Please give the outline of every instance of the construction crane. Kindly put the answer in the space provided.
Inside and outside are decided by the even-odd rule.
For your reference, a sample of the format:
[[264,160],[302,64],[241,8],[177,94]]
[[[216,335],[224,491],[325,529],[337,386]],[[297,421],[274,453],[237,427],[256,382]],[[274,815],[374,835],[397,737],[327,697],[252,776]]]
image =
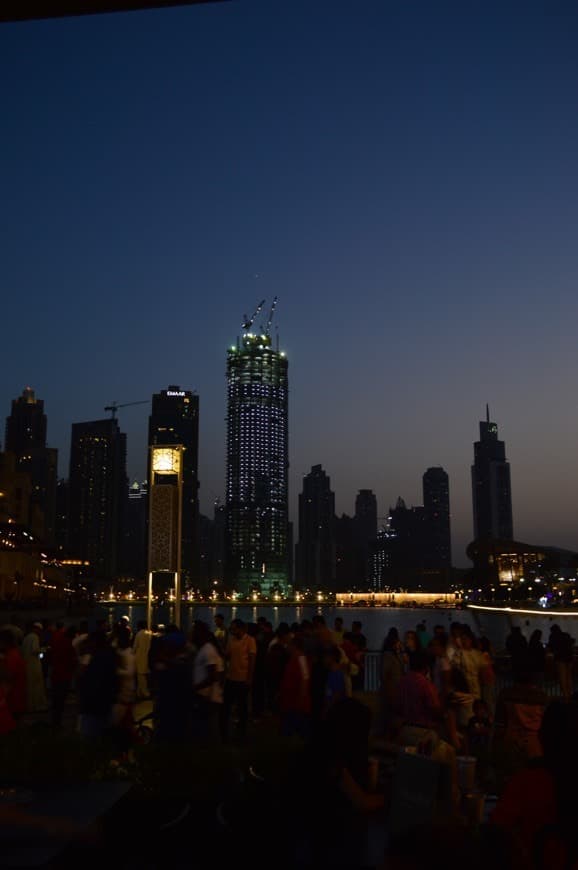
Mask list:
[[139,401],[126,403],[122,403],[112,402],[111,405],[104,407],[105,412],[111,411],[111,419],[116,419],[117,409],[123,408],[136,405],[149,404],[149,400]]
[[271,326],[274,314],[277,305],[278,299],[276,295],[273,300],[268,319],[266,326],[265,333],[266,336],[270,336]]
[[243,320],[242,327],[246,330],[250,329],[265,303],[265,298],[259,304],[256,309],[251,318],[248,318],[246,314],[244,315]]

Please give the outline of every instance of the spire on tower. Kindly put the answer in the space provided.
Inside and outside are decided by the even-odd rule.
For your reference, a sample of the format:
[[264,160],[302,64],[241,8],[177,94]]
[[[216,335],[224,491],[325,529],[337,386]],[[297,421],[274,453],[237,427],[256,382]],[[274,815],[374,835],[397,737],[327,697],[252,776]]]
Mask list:
[[486,407],[486,422],[489,423],[490,421],[489,405],[487,402]]

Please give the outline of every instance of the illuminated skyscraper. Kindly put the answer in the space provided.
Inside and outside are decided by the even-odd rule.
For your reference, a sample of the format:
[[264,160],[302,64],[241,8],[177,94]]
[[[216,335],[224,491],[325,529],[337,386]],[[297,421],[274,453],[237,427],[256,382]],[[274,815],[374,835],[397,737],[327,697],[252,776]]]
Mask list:
[[486,406],[486,421],[480,421],[480,440],[474,444],[474,463],[472,467],[472,481],[474,532],[475,539],[490,538],[506,540],[513,540],[513,529],[510,468],[505,455],[505,442],[498,440],[498,428],[496,423],[490,421],[489,410]]
[[227,523],[227,582],[242,594],[258,588],[264,593],[287,586],[288,578],[288,364],[284,353],[273,348],[270,333],[271,313],[267,326],[258,335],[248,331],[263,302],[252,319],[243,321],[245,332],[235,346],[229,349],[227,357],[227,377],[228,385],[226,515]]

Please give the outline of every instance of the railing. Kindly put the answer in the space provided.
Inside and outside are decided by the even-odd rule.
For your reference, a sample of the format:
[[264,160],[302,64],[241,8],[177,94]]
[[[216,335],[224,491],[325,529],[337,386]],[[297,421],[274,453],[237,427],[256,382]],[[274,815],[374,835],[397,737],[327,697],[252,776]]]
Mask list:
[[[381,683],[381,668],[382,654],[379,650],[366,651],[364,663],[364,692],[375,693],[379,691]],[[496,662],[496,695],[501,689],[511,686],[514,682],[509,659],[503,658]],[[555,675],[548,668],[545,675],[541,675],[537,682],[538,686],[550,697],[554,698],[561,697],[560,685]],[[578,689],[578,683],[575,664],[574,671],[574,690]]]
[[379,651],[367,651],[364,660],[364,691],[371,693],[379,691],[381,683],[381,665],[382,653]]

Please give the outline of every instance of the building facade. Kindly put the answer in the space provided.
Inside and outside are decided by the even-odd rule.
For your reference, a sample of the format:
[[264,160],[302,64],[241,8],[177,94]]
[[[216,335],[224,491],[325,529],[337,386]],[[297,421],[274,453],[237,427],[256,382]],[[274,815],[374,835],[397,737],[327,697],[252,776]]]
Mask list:
[[377,519],[378,513],[377,498],[371,489],[360,489],[356,497],[355,508],[356,546],[360,566],[361,582],[368,583],[370,575],[370,566],[369,562],[370,548],[377,535],[378,523]]
[[227,357],[227,384],[228,388],[227,431],[226,504],[227,538],[226,580],[238,593],[284,591],[288,582],[288,364],[284,353],[273,348],[270,335],[245,332],[237,345],[229,349]]
[[72,424],[69,482],[69,501],[68,550],[70,555],[89,562],[90,577],[96,581],[114,581],[119,573],[123,532],[123,510],[126,494],[127,481],[126,468],[126,435],[121,432],[115,418]]
[[[197,394],[189,390],[183,390],[178,386],[172,385],[156,394],[152,397],[152,409],[149,421],[149,448],[155,446],[183,446],[182,482],[181,577],[185,587],[198,583],[200,567],[199,532],[198,430],[199,420],[199,399]],[[149,466],[149,482],[152,473]]]
[[513,526],[510,467],[505,454],[505,442],[498,440],[498,428],[496,423],[490,421],[489,410],[487,406],[486,411],[486,420],[480,422],[480,440],[474,443],[474,463],[471,469],[472,479],[474,534],[475,539],[493,538],[505,540],[513,540]]
[[423,504],[426,517],[427,528],[426,553],[425,560],[427,568],[448,571],[451,567],[451,539],[450,516],[449,479],[447,472],[441,467],[429,467],[423,475]]
[[46,446],[47,430],[47,420],[44,410],[44,401],[36,398],[34,390],[27,386],[21,396],[13,401],[11,413],[6,422],[5,449],[16,456],[18,469],[30,476],[32,488],[30,503],[30,513],[26,522],[38,537],[49,546],[55,545],[57,465],[57,450]]
[[394,581],[392,569],[395,552],[396,532],[390,528],[390,518],[386,517],[384,523],[378,530],[376,539],[371,546],[370,555],[370,588],[375,592],[380,592],[388,588]]
[[331,487],[330,478],[320,465],[315,465],[303,481],[303,490],[299,497],[299,537],[297,553],[297,566],[296,585],[301,588],[319,588],[334,590],[336,579],[336,544],[335,497]]
[[147,567],[146,539],[147,519],[148,487],[147,481],[135,481],[128,488],[125,504],[125,517],[123,525],[122,572],[125,577],[141,583],[145,582]]

